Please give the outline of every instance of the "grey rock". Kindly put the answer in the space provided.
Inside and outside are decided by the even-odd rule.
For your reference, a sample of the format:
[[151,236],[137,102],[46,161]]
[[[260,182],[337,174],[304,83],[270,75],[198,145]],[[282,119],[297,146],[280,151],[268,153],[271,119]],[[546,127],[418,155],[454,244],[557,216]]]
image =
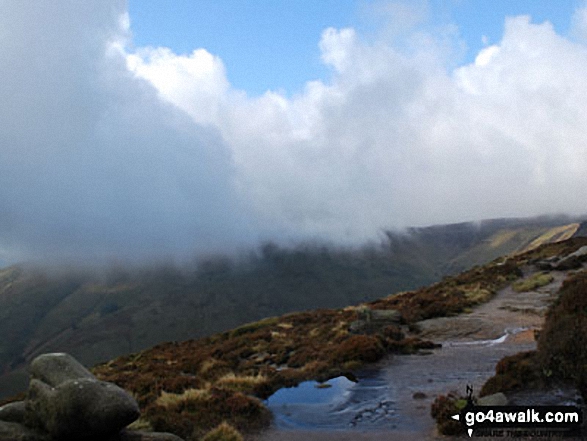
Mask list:
[[554,269],[563,271],[577,269],[581,267],[583,262],[587,261],[587,246],[583,246],[574,252],[560,259],[557,263],[553,264]]
[[502,393],[501,392],[483,397],[477,399],[477,406],[504,406],[508,404],[508,398]]
[[0,421],[23,423],[25,418],[25,401],[19,401],[17,402],[12,402],[0,407]]
[[388,325],[395,324],[399,324],[401,321],[401,313],[396,310],[375,310],[366,307],[357,310],[358,320],[352,322],[349,326],[349,332],[354,333],[372,333],[380,331],[383,328]]
[[138,431],[123,431],[115,441],[183,441],[183,439],[175,435],[168,433],[161,433]]
[[125,427],[137,419],[140,414],[136,400],[128,393],[114,384],[98,380],[82,365],[68,354],[45,354],[38,357],[31,363],[30,372],[32,377],[29,388],[25,408],[25,424],[31,428],[45,431],[55,438],[62,439],[94,439],[118,433]]
[[581,267],[583,261],[581,258],[574,256],[567,256],[554,265],[553,264],[553,269],[561,271],[567,271],[577,269]]
[[76,441],[80,440],[95,441],[183,441],[179,437],[166,433],[156,433],[136,431],[128,431],[123,429],[140,416],[138,404],[130,394],[115,384],[98,380],[91,372],[68,354],[42,354],[32,362],[30,367],[31,379],[26,400],[12,403],[0,407],[0,441]]
[[368,323],[391,324],[398,324],[401,320],[401,314],[399,311],[391,309],[389,310],[374,310],[367,308],[363,310],[359,311],[359,320],[363,320]]
[[67,380],[72,380],[86,378],[91,379],[95,379],[94,375],[70,355],[63,353],[52,353],[41,355],[34,359],[31,364],[29,370],[31,378],[39,380],[53,387],[57,386]]
[[401,313],[396,310],[373,310],[371,319],[375,322],[380,322],[384,324],[399,324],[401,321]]
[[367,327],[367,322],[363,320],[358,320],[351,322],[349,326],[349,332],[355,334],[361,333],[365,331]]
[[567,257],[572,257],[570,256],[577,257],[587,257],[587,246],[583,246],[574,252],[569,254]]
[[10,422],[0,421],[0,441],[51,441],[49,435],[47,434],[30,429],[23,425],[18,423]]
[[133,397],[118,386],[92,378],[84,378],[65,381],[53,388],[36,379],[31,380],[27,401],[27,412],[25,421],[28,427],[45,430],[54,437],[60,439],[74,439],[78,438],[93,439],[110,435],[120,432],[123,428],[137,419],[140,414],[138,406]]

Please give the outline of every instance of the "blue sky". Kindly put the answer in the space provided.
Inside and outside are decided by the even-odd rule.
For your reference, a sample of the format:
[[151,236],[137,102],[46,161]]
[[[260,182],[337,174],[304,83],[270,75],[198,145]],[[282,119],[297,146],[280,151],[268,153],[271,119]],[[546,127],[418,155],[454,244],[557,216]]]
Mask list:
[[[227,69],[227,76],[233,86],[254,95],[270,90],[283,90],[290,94],[299,91],[307,80],[328,79],[329,71],[321,61],[318,45],[322,31],[329,27],[339,28],[353,27],[365,36],[377,32],[377,28],[382,25],[379,6],[387,2],[355,0],[176,0],[169,2],[158,0],[129,0],[129,11],[134,45],[139,46],[165,46],[180,54],[186,54],[198,48],[204,48],[222,59]],[[421,22],[414,26],[428,28],[452,24],[458,28],[457,37],[466,45],[466,50],[456,61],[460,63],[471,62],[484,45],[498,43],[502,36],[506,16],[530,15],[534,23],[551,22],[559,33],[567,35],[573,11],[584,2],[576,0],[431,0],[406,2],[422,12]]]
[[320,60],[318,45],[322,31],[329,26],[346,27],[356,22],[357,2],[347,0],[291,1],[258,0],[248,1],[237,0],[221,1],[209,0],[197,1],[181,0],[172,2],[131,0],[129,6],[134,43],[138,46],[165,46],[177,53],[188,53],[198,48],[205,48],[210,52],[221,57],[227,68],[228,78],[234,86],[255,94],[264,92],[268,89],[298,89],[305,81],[324,76],[327,72]]

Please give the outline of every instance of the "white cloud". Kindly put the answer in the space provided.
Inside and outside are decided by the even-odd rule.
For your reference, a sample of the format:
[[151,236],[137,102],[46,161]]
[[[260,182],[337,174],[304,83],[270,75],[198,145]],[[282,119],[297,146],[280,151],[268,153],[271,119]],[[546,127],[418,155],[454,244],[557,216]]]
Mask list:
[[477,66],[482,67],[488,65],[491,61],[491,59],[499,53],[499,47],[494,45],[485,48],[480,51],[476,57],[474,64]]
[[[549,23],[533,24],[528,16],[508,19],[503,40],[480,51],[475,62],[448,72],[444,67],[452,62],[435,58],[434,53],[447,54],[445,34],[436,41],[431,35],[418,36],[419,50],[403,54],[384,40],[370,44],[360,41],[354,29],[325,29],[320,44],[323,61],[334,69],[330,82],[310,81],[302,94],[289,99],[273,91],[252,99],[229,89],[224,95],[222,115],[217,126],[232,149],[241,189],[268,224],[282,226],[285,231],[342,239],[372,237],[379,228],[517,215],[521,216],[563,211],[580,214],[586,210],[576,190],[587,183],[585,143],[587,115],[583,105],[587,89],[582,78],[587,66],[586,49],[556,34]],[[179,99],[167,98],[182,108],[189,109],[188,94],[178,93]],[[185,82],[179,89],[186,90]]]
[[578,8],[577,8],[572,18],[571,27],[571,33],[575,38],[584,43],[587,42],[587,6],[584,5]]
[[149,80],[158,90],[161,95],[172,102],[182,101],[187,104],[182,107],[200,124],[218,124],[218,111],[229,88],[224,66],[221,60],[203,49],[194,50],[189,56],[180,56],[176,55],[166,48],[145,48],[127,56],[127,67],[138,76]]
[[24,9],[19,1],[4,1],[0,7],[0,98],[4,104],[0,110],[2,160],[0,170],[0,248],[30,256],[34,252],[45,254],[171,253],[200,247],[212,249],[232,246],[244,237],[324,237],[335,240],[356,241],[374,237],[381,228],[558,212],[585,213],[581,189],[587,185],[587,86],[583,80],[587,65],[587,49],[557,34],[549,23],[533,24],[527,16],[508,19],[502,40],[480,51],[475,63],[452,69],[446,34],[437,35],[419,30],[408,48],[397,48],[387,37],[367,44],[354,29],[325,29],[320,44],[323,62],[332,67],[331,79],[309,81],[302,93],[291,97],[271,91],[255,98],[230,86],[221,58],[201,48],[188,55],[177,55],[164,48],[142,48],[122,58],[130,33],[122,2],[69,2]]

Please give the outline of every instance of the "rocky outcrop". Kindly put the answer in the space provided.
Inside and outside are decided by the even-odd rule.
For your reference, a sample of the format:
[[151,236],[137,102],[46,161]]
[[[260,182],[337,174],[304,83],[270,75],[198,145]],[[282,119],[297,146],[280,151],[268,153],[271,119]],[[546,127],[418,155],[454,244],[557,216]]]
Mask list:
[[124,428],[141,416],[135,399],[127,392],[115,384],[98,380],[94,375],[72,357],[63,353],[41,355],[32,362],[30,368],[31,381],[25,401],[10,403],[0,408],[0,441],[67,441],[71,440],[112,441],[176,441],[181,439],[173,435],[128,431]]
[[561,258],[557,256],[546,259],[536,261],[534,263],[537,268],[541,270],[548,271],[553,270],[566,271],[580,268],[583,263],[587,261],[587,246],[583,246],[574,252],[567,255]]
[[356,334],[364,333],[368,334],[377,332],[389,325],[398,325],[401,321],[401,314],[399,311],[391,309],[387,310],[377,310],[366,307],[363,307],[357,310],[357,320],[350,323],[349,330],[352,333],[358,333]]

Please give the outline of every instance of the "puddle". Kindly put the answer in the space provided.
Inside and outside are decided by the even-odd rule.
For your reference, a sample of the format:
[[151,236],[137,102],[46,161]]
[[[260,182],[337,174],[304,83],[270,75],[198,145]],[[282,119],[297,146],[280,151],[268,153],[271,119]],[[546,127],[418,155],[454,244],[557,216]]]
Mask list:
[[341,375],[324,383],[319,383],[315,381],[309,381],[301,383],[297,387],[280,389],[266,400],[266,405],[274,414],[274,423],[278,429],[299,429],[303,428],[320,429],[335,429],[346,428],[346,417],[341,418],[337,417],[342,408],[343,414],[346,408],[345,404],[349,399],[351,392],[357,383],[351,381]]
[[466,384],[472,384],[476,393],[487,378],[493,375],[496,363],[503,357],[524,350],[535,349],[535,343],[519,344],[501,344],[511,336],[524,331],[524,328],[510,328],[500,338],[473,342],[445,342],[442,348],[427,356],[415,355],[393,356],[357,373],[358,382],[354,383],[342,376],[328,382],[329,388],[316,388],[317,382],[306,382],[295,388],[281,389],[266,401],[274,416],[274,427],[279,430],[337,430],[360,431],[434,431],[434,423],[430,416],[430,405],[436,396],[454,390],[465,393]]
[[266,402],[269,408],[290,404],[333,404],[344,399],[345,395],[351,387],[355,385],[355,382],[349,380],[343,376],[331,379],[324,383],[319,383],[315,381],[308,381],[300,383],[297,387],[287,388],[280,389],[267,399]]

